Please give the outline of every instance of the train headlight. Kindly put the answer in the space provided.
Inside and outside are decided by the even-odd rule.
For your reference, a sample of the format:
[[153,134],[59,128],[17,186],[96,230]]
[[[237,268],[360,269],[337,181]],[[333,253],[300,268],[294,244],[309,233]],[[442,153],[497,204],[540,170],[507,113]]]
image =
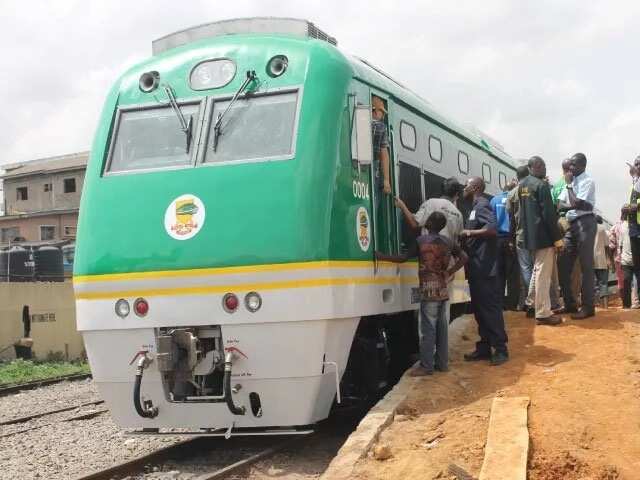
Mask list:
[[268,75],[274,78],[278,77],[285,73],[288,67],[288,58],[283,55],[278,55],[271,58],[268,63],[266,70]]
[[191,88],[195,90],[201,90],[217,88],[225,86],[235,77],[236,71],[236,65],[232,60],[226,59],[218,59],[216,60],[209,60],[199,63],[192,69],[189,80]]
[[229,313],[234,313],[237,309],[239,304],[238,297],[232,293],[228,293],[224,295],[222,303],[224,310]]
[[249,292],[244,298],[246,308],[251,312],[255,312],[261,308],[262,300],[260,295],[256,292]]
[[129,302],[125,299],[120,299],[116,302],[115,307],[115,312],[119,317],[124,318],[129,315],[130,311],[130,307]]
[[139,298],[135,300],[134,305],[134,311],[137,315],[141,317],[146,316],[149,310],[149,305],[147,301],[143,298]]

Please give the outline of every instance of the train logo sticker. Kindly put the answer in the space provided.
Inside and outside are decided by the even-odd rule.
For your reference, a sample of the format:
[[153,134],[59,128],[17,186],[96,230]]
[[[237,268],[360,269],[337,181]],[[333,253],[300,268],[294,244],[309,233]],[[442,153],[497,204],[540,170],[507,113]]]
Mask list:
[[165,229],[169,236],[177,240],[186,240],[195,236],[201,229],[205,220],[205,209],[204,205],[200,199],[194,195],[189,194],[185,194],[172,201],[166,210],[164,220]]
[[371,241],[371,225],[369,216],[368,212],[365,207],[360,207],[357,212],[356,217],[356,232],[358,240],[360,247],[364,252],[368,251]]

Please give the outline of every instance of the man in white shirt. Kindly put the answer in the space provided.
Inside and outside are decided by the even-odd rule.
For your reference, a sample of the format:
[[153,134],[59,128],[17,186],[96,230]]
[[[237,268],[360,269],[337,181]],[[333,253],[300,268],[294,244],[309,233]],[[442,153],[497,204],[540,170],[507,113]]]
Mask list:
[[[559,313],[576,313],[570,318],[577,319],[585,319],[595,315],[594,300],[594,245],[597,228],[594,210],[596,198],[595,193],[595,181],[586,173],[587,159],[583,153],[576,153],[570,159],[570,169],[565,175],[566,186],[560,194],[558,208],[565,211],[569,226],[564,239],[566,253],[560,258],[559,273],[564,302],[564,307]],[[571,289],[571,276],[576,257],[578,258],[582,269],[582,305],[580,313],[576,309],[576,302]]]
[[455,244],[459,245],[459,236],[464,224],[463,217],[456,204],[464,187],[454,176],[443,181],[441,198],[433,198],[426,200],[414,215],[400,198],[396,198],[396,206],[400,208],[403,213],[405,219],[412,229],[422,228],[422,234],[426,233],[424,228],[427,219],[433,212],[438,211],[444,214],[447,221],[445,228],[439,233],[443,236],[447,238]]

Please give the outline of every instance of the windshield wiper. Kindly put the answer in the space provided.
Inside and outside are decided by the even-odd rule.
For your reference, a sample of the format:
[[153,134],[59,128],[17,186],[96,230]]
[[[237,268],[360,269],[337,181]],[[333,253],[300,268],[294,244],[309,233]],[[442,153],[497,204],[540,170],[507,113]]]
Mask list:
[[221,124],[222,120],[230,109],[237,99],[244,91],[248,86],[250,82],[256,80],[256,72],[253,70],[246,72],[246,79],[232,98],[227,107],[223,112],[218,114],[216,121],[214,125],[214,135],[212,147],[213,151],[216,152],[219,136],[221,133]]
[[189,152],[192,135],[192,118],[190,115],[188,122],[185,118],[179,107],[172,89],[170,85],[163,85],[171,106],[179,120],[180,121],[181,129],[186,135],[186,152]]

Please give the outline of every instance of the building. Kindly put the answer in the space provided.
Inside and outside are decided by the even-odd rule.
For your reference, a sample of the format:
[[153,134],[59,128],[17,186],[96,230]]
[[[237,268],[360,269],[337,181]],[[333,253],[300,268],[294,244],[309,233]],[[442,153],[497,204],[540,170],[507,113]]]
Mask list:
[[89,152],[83,152],[74,154],[45,158],[2,166],[5,172],[2,176],[4,195],[4,215],[0,217],[0,247],[5,247],[14,242],[34,244],[47,243],[69,243],[75,240],[80,199]]

